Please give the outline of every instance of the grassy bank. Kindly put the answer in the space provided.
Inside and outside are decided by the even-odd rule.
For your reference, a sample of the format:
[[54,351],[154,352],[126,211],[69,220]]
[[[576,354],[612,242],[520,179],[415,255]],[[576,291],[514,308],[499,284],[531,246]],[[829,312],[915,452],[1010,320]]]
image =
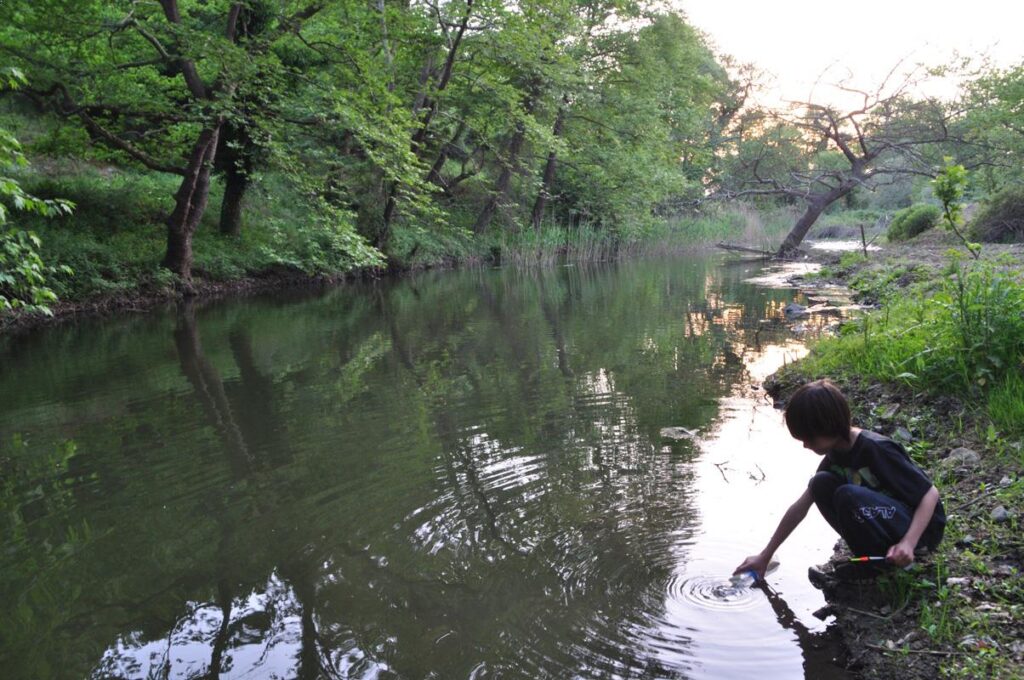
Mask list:
[[[43,198],[64,198],[75,204],[72,214],[53,218],[24,214],[13,215],[13,226],[34,231],[43,242],[39,253],[48,265],[69,267],[72,273],[53,272],[46,283],[63,302],[77,304],[120,296],[173,296],[175,278],[160,266],[166,243],[164,219],[171,209],[179,178],[81,162],[39,159],[16,176],[27,193]],[[368,269],[407,270],[481,262],[520,265],[549,264],[558,260],[591,261],[669,253],[702,247],[723,240],[773,248],[794,220],[790,210],[759,212],[745,206],[716,207],[691,218],[654,220],[629,232],[601,230],[585,220],[568,226],[546,222],[538,229],[496,224],[486,233],[474,236],[468,227],[474,216],[452,213],[447,224],[425,228],[409,223],[396,223],[389,251]],[[314,214],[296,188],[274,175],[262,176],[247,193],[241,236],[220,235],[217,222],[223,187],[215,180],[205,215],[194,239],[194,274],[201,287],[269,277],[333,278],[367,270],[367,263],[352,258],[351,228],[336,228],[329,217]]]
[[824,277],[849,284],[866,300],[877,302],[879,309],[843,325],[838,335],[815,343],[808,358],[776,375],[773,390],[782,397],[803,381],[826,376],[840,384],[850,396],[857,424],[903,440],[909,452],[932,476],[943,497],[949,520],[945,539],[938,551],[921,561],[915,569],[882,578],[874,589],[831,593],[840,625],[844,630],[863,677],[896,678],[1020,678],[1024,652],[1024,581],[1021,577],[1024,548],[1019,535],[1020,508],[1024,507],[1024,300],[1020,249],[987,247],[986,256],[979,263],[946,251],[949,246],[933,236],[931,243],[912,244],[869,260],[851,254],[823,268]]

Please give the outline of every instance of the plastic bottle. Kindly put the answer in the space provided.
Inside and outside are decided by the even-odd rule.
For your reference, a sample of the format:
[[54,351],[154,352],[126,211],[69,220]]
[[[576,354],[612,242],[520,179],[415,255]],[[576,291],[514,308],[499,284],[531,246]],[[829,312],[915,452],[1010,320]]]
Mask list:
[[746,570],[748,571],[741,572],[730,577],[730,582],[734,587],[741,588],[748,588],[755,584],[758,580],[757,574],[752,570]]
[[[760,580],[754,570],[747,570],[734,575],[730,577],[730,583],[734,586],[748,588],[755,584]],[[779,564],[778,560],[771,560],[767,566],[766,571],[766,575],[772,573],[778,568]]]

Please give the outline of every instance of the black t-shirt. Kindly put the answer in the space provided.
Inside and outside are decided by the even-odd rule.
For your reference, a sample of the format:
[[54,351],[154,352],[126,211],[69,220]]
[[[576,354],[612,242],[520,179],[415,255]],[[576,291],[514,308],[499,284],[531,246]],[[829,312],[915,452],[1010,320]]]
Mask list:
[[[819,472],[825,471],[832,472],[844,478],[847,483],[863,486],[882,493],[905,504],[913,511],[932,485],[931,481],[911,459],[905,449],[898,443],[886,437],[867,430],[861,430],[851,449],[843,453],[831,452],[825,455],[818,468]],[[937,504],[932,521],[946,521],[941,501]]]

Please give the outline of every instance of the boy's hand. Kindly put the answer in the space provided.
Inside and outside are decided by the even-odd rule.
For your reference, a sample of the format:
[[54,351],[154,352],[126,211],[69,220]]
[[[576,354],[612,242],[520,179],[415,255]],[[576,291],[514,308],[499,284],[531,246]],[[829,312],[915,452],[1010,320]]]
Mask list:
[[914,546],[908,545],[906,542],[902,541],[890,547],[886,555],[887,561],[901,567],[905,567],[914,562]]
[[760,554],[747,557],[734,571],[733,575],[748,571],[755,571],[759,580],[764,578],[770,560],[770,556],[766,556]]

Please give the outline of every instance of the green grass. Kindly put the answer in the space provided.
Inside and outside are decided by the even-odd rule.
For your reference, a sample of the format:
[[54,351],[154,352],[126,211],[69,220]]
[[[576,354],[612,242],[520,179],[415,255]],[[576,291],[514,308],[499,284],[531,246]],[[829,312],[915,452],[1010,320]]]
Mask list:
[[[63,197],[76,204],[72,215],[55,219],[19,214],[16,225],[34,230],[42,240],[41,256],[48,265],[69,265],[74,274],[54,277],[49,282],[60,298],[74,301],[105,294],[167,288],[174,280],[160,265],[166,246],[165,217],[173,207],[174,194],[180,181],[178,177],[73,163],[60,174],[24,172],[19,178],[27,192],[42,198]],[[193,240],[195,277],[211,281],[226,281],[270,271],[293,270],[312,275],[344,273],[360,263],[351,254],[359,250],[346,214],[323,216],[296,195],[295,190],[272,175],[251,189],[246,200],[245,221],[240,239],[221,235],[216,228],[222,189],[215,181],[208,207]]]
[[[929,296],[920,289],[891,297],[883,310],[871,313],[845,325],[838,337],[821,339],[804,365],[809,373],[825,375],[853,375],[887,382],[906,383],[916,389],[935,394],[948,393],[969,396],[987,405],[994,422],[1005,432],[1020,433],[1024,427],[1024,311],[1024,289],[1014,274],[991,264],[967,265],[956,259],[950,275],[940,284],[940,288]],[[882,281],[876,288],[886,289],[889,284]]]

